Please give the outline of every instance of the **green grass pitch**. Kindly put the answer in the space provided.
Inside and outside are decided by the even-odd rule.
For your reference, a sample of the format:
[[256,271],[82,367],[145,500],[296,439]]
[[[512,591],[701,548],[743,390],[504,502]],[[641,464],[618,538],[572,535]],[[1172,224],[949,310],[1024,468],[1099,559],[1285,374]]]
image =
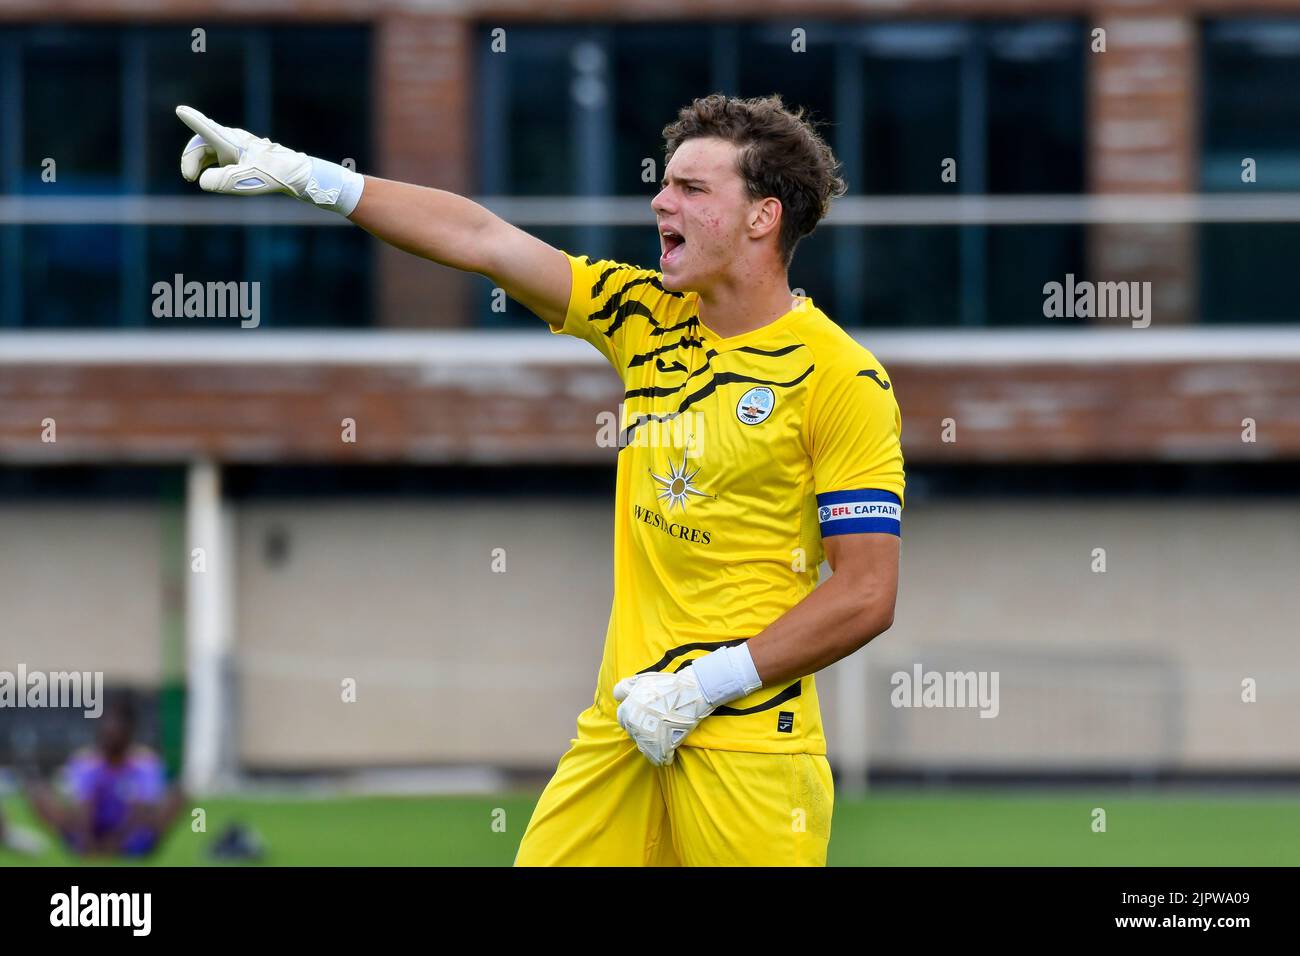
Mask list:
[[[903,793],[892,791],[854,800],[837,798],[829,857],[830,865],[1021,865],[1300,866],[1300,798],[1152,796],[1100,792],[1069,795],[1019,795],[945,792]],[[151,862],[163,865],[202,865],[210,863],[205,851],[225,825],[236,820],[252,827],[266,843],[265,865],[509,866],[537,797],[515,794],[496,797],[376,797],[309,799],[223,798],[200,802],[207,812],[207,833],[195,833],[183,822]],[[0,849],[0,866],[28,864],[65,865],[77,860],[54,846],[38,858],[24,858]],[[10,822],[31,826],[32,820],[21,800],[11,795],[2,804]],[[1092,832],[1094,807],[1106,810],[1106,833]],[[504,833],[493,829],[504,810]]]

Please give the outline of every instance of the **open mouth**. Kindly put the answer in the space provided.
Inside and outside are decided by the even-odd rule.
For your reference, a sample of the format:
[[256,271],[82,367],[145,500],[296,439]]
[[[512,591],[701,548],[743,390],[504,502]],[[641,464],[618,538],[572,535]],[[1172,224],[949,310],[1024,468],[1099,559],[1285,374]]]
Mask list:
[[678,233],[670,229],[663,229],[661,232],[661,240],[663,248],[663,253],[660,259],[665,262],[674,258],[678,254],[685,243],[684,238]]

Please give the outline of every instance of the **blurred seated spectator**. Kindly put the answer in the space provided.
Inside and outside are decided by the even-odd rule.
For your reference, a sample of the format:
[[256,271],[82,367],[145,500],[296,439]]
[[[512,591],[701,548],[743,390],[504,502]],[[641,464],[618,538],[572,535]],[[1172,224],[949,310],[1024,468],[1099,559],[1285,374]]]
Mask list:
[[70,851],[78,855],[144,857],[153,852],[178,815],[184,799],[179,788],[167,785],[162,759],[147,746],[132,744],[136,727],[135,702],[128,694],[111,697],[100,717],[96,745],[74,754],[62,768],[60,793],[43,780],[34,780],[27,788],[27,796],[39,818],[59,834]]

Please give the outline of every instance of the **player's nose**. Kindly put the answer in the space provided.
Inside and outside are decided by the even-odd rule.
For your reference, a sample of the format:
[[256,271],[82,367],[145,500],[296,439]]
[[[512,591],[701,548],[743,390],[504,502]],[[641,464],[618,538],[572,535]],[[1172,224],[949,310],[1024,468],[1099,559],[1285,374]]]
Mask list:
[[660,191],[651,201],[651,208],[656,214],[661,216],[669,214],[671,210],[667,200],[669,193],[667,187],[663,187]]

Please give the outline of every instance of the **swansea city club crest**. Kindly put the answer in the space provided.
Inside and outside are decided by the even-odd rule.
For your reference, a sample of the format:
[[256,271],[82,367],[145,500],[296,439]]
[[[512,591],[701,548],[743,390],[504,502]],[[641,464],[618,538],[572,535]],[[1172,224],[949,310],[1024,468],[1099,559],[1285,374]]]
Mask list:
[[775,399],[772,389],[765,386],[757,386],[745,392],[738,402],[736,413],[739,420],[747,425],[756,425],[767,419],[773,410]]

